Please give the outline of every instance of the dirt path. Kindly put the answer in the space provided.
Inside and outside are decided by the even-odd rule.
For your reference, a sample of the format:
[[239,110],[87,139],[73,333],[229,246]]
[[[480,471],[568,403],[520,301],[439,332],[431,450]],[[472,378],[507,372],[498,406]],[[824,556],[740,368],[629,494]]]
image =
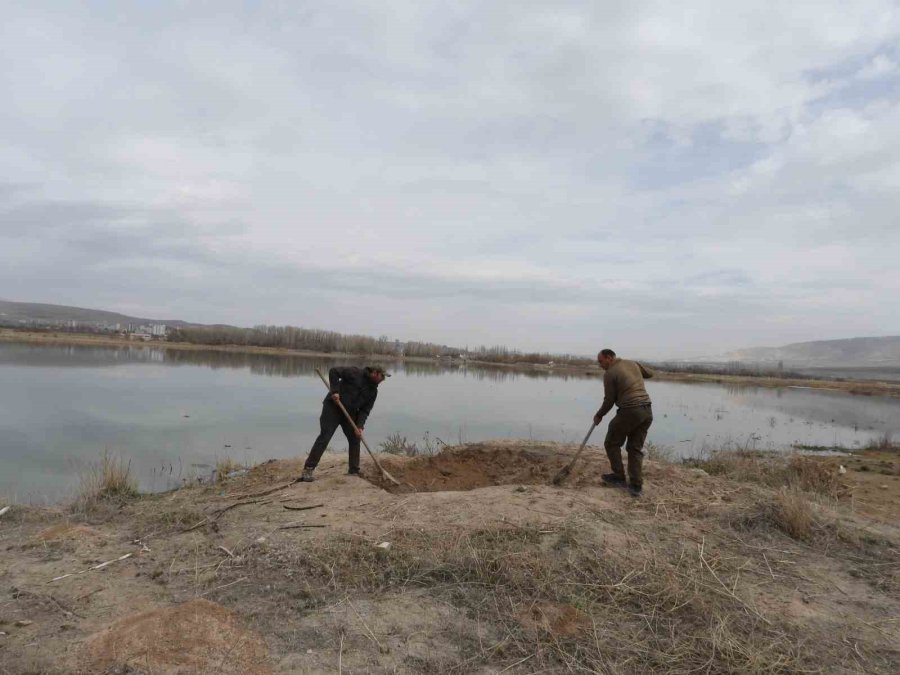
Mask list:
[[592,447],[568,483],[553,487],[548,481],[574,452],[574,446],[508,441],[451,448],[433,458],[383,457],[388,467],[407,487],[394,493],[384,490],[372,464],[364,464],[364,478],[346,476],[343,457],[326,456],[313,484],[291,483],[301,470],[300,461],[272,461],[226,483],[156,495],[87,515],[14,507],[0,521],[0,673],[95,673],[500,672],[564,672],[573,667],[621,672],[658,672],[707,667],[714,671],[792,670],[894,672],[900,669],[900,537],[895,520],[869,518],[861,500],[836,503],[807,496],[811,524],[797,536],[787,534],[777,491],[673,465],[648,463],[646,495],[638,501],[623,490],[602,487],[598,477],[607,467],[600,450]]

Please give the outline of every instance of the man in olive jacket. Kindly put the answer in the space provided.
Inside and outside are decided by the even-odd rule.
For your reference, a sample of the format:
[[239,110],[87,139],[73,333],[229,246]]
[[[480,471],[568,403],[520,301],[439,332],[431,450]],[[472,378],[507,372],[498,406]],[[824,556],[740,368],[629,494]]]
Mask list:
[[[378,386],[385,378],[391,376],[380,366],[368,366],[361,369],[357,367],[334,367],[329,370],[329,379],[330,391],[323,401],[323,406],[320,418],[320,432],[313,445],[306,460],[301,478],[306,483],[314,480],[313,473],[337,428],[341,427],[348,441],[349,449],[349,475],[358,475],[360,470],[360,440],[364,426],[377,398]],[[337,401],[341,402],[357,426],[358,432],[354,430],[337,405]]]
[[621,451],[625,443],[628,457],[629,492],[638,497],[642,491],[642,476],[643,446],[653,418],[650,398],[644,386],[644,379],[652,378],[653,373],[638,362],[617,358],[615,352],[610,349],[603,349],[598,355],[598,363],[604,371],[604,402],[594,417],[595,424],[599,424],[604,416],[617,404],[618,408],[616,415],[610,423],[604,444],[613,473],[603,474],[602,479],[610,485],[625,486],[626,480]]

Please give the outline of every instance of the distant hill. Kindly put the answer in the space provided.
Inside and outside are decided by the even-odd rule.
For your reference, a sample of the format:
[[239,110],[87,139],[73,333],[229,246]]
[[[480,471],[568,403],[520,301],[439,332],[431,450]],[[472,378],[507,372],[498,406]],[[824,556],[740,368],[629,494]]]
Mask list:
[[743,349],[730,352],[720,357],[724,360],[765,364],[782,362],[787,367],[885,366],[900,366],[900,336],[888,336],[886,337],[868,337],[795,343],[779,347],[764,347]]
[[180,320],[162,319],[154,319],[130,316],[108,311],[50,304],[13,302],[0,299],[0,323],[9,323],[21,321],[60,322],[75,321],[81,323],[161,324],[175,327],[193,325]]

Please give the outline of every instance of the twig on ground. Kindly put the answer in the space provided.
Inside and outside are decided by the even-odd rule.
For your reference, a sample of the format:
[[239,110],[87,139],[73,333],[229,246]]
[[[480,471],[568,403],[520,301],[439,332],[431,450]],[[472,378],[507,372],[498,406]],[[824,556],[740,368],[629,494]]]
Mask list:
[[237,580],[209,590],[199,595],[198,597],[203,597],[213,592],[227,588],[243,582],[248,580],[248,577],[243,577]]
[[357,616],[372,639],[378,648],[380,653],[387,653],[387,651],[383,645],[379,641],[360,613],[349,599],[347,597],[347,602],[348,604]]
[[284,503],[283,508],[288,510],[297,511],[308,510],[323,507],[325,504],[319,504],[308,506],[293,506],[285,504]]
[[282,529],[309,528],[324,528],[327,526],[323,524],[307,524],[298,522],[296,523],[289,523],[276,529]]
[[132,557],[135,553],[129,553],[120,557],[94,566],[79,572],[66,574],[52,579],[46,583],[51,583],[70,577],[84,574],[93,571],[101,569],[109,565],[126,559]]
[[51,601],[59,607],[62,611],[68,615],[73,615],[79,618],[85,619],[85,617],[79,614],[72,609],[63,604],[57,599],[51,595],[48,596]]
[[204,525],[209,522],[211,522],[207,516],[200,521],[194,525],[186,529],[182,530],[182,533],[186,533],[194,530]]
[[219,518],[222,514],[234,508],[245,505],[261,503],[270,503],[270,500],[265,500],[258,499],[252,500],[240,501],[233,503],[225,507],[214,512],[211,517],[215,519]]
[[103,590],[103,588],[97,588],[74,599],[74,602],[77,602],[97,593]]
[[301,480],[297,478],[283,485],[253,493],[233,494],[225,495],[225,498],[232,498],[241,499],[265,496],[292,486]]

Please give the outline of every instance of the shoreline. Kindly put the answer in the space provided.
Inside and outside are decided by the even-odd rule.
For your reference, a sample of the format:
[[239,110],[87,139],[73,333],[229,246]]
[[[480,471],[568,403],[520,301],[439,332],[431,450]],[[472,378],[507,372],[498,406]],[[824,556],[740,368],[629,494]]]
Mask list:
[[[3,327],[0,331],[0,342],[31,344],[153,348],[187,351],[205,351],[313,358],[382,360],[392,362],[429,363],[441,365],[461,365],[459,360],[448,361],[424,357],[412,357],[389,355],[372,355],[302,350],[245,345],[212,345],[178,342],[154,341],[142,341],[80,333],[69,334],[25,332]],[[672,382],[720,384],[724,385],[773,388],[802,388],[869,396],[900,397],[900,383],[871,380],[826,380],[718,374],[685,373],[655,370],[655,380]],[[518,363],[500,363],[469,360],[463,364],[483,368],[496,368],[519,372],[538,372],[550,374],[575,374],[585,377],[601,377],[601,371],[595,366],[581,365],[577,366]]]

